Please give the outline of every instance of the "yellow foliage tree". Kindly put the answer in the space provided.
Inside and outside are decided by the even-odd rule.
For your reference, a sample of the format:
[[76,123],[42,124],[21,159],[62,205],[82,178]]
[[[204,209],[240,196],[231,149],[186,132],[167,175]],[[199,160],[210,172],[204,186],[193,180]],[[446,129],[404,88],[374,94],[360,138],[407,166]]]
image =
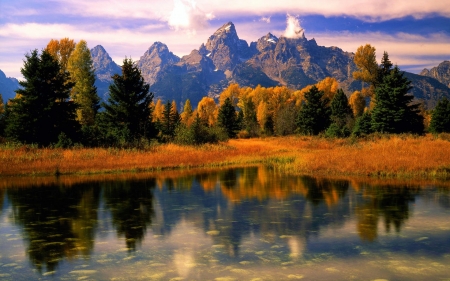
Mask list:
[[158,99],[156,104],[155,105],[153,113],[153,117],[152,121],[155,122],[161,121],[163,117],[164,107],[163,103],[162,103],[161,99]]
[[74,50],[76,45],[73,39],[65,38],[64,38],[60,40],[51,39],[49,43],[47,45],[46,50],[59,62],[61,67],[61,71],[65,72],[67,70],[67,66],[68,62],[70,56]]
[[267,122],[268,116],[268,107],[266,102],[262,101],[261,101],[258,106],[257,111],[257,120],[260,126],[261,130],[264,130]]
[[212,126],[216,123],[218,112],[218,108],[216,104],[212,98],[208,97],[203,97],[198,104],[197,109],[198,114],[203,123]]
[[241,89],[237,83],[232,83],[220,94],[219,99],[219,106],[223,105],[226,99],[229,98],[233,105],[234,106],[236,107],[238,103],[240,94],[241,93]]
[[317,89],[320,91],[324,92],[323,98],[325,99],[326,98],[331,102],[334,96],[337,92],[339,86],[337,80],[334,78],[330,77],[326,77],[326,78],[316,84]]
[[356,117],[361,116],[364,112],[366,102],[364,97],[360,91],[356,91],[350,96],[349,101],[349,103],[352,109],[354,117],[355,116]]
[[193,114],[193,111],[190,100],[188,99],[187,99],[184,106],[183,111],[181,114],[181,120],[185,125],[190,126]]
[[354,62],[359,70],[354,72],[353,73],[353,78],[367,83],[371,85],[375,85],[377,81],[378,73],[378,65],[376,61],[376,49],[369,44],[364,45],[366,46],[360,46],[357,50],[354,57]]

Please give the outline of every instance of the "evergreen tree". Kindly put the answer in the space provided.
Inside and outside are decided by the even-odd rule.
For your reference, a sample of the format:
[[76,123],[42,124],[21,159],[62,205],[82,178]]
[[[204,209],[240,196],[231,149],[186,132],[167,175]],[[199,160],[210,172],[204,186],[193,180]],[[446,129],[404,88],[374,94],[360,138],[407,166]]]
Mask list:
[[356,136],[363,136],[371,134],[373,132],[372,127],[372,118],[370,114],[368,112],[364,112],[361,116],[356,119],[355,126],[354,126],[352,134]]
[[424,129],[423,118],[419,113],[418,104],[410,104],[415,96],[406,94],[413,87],[410,87],[410,82],[396,66],[388,75],[384,77],[383,81],[377,86],[376,91],[375,106],[372,111],[372,129],[377,132],[388,133],[402,133],[406,132],[417,133],[422,133]]
[[319,91],[315,85],[309,91],[305,93],[305,102],[300,109],[299,114],[297,120],[297,125],[300,133],[310,135],[316,135],[325,130],[330,124],[330,109],[327,105],[329,101],[327,98],[323,99],[323,92]]
[[393,65],[389,58],[388,52],[384,51],[380,66],[378,70],[378,83],[382,83],[385,76],[389,75]]
[[5,109],[5,108],[2,96],[0,93],[0,137],[3,136],[4,136],[4,121],[5,115],[4,117]]
[[349,104],[348,99],[342,89],[338,89],[337,94],[333,98],[331,102],[331,119],[332,123],[327,131],[327,135],[331,137],[344,137],[349,135],[351,131],[350,124],[349,124],[353,116],[352,109]]
[[89,49],[88,49],[86,41],[81,40],[76,46],[69,59],[67,68],[70,74],[72,80],[75,84],[71,91],[71,97],[77,105],[77,120],[83,125],[93,125],[95,121],[95,117],[99,108],[100,99],[97,94],[97,89],[95,85],[95,77],[93,63]]
[[172,139],[175,134],[176,127],[179,125],[181,119],[179,114],[176,108],[176,105],[174,101],[172,103],[168,101],[164,107],[162,118],[160,122],[160,126],[161,136],[163,140],[168,141]]
[[17,97],[11,100],[7,108],[6,134],[9,138],[26,143],[35,143],[41,145],[46,145],[56,142],[60,134],[63,134],[70,138],[74,138],[78,123],[75,120],[75,104],[69,100],[70,89],[73,87],[73,83],[69,82],[69,74],[61,71],[59,63],[45,50],[39,55],[37,50],[33,50],[31,54],[27,54],[25,62],[21,72],[25,80],[19,82],[21,89],[16,90]]
[[433,133],[441,133],[443,132],[450,133],[450,101],[446,98],[444,97],[443,99],[439,100],[439,101],[433,111],[431,116],[431,120],[429,128],[429,131]]
[[230,98],[226,98],[223,104],[220,106],[218,116],[218,122],[220,127],[224,128],[227,133],[228,137],[232,138],[236,136],[238,129],[239,131],[239,126],[235,109],[232,103]]
[[107,135],[111,135],[115,142],[129,142],[143,138],[147,139],[155,136],[154,127],[151,119],[152,111],[150,105],[154,96],[149,90],[149,86],[144,80],[139,69],[131,59],[124,59],[122,67],[122,75],[116,74],[112,77],[114,82],[109,87],[109,94],[108,103],[101,103],[105,109],[101,118],[106,124]]

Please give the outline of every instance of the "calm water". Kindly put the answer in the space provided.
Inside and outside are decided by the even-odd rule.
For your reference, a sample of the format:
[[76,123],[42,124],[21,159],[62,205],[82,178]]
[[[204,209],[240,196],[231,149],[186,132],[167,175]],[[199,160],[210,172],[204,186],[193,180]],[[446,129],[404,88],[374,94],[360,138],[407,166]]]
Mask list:
[[31,184],[4,183],[0,190],[0,280],[298,280],[450,280],[450,189],[439,185],[388,184],[381,182],[371,184],[343,180],[337,181],[307,177],[284,176],[263,168],[242,168],[199,173],[181,176],[157,176],[141,179],[92,180],[82,183],[69,179]]

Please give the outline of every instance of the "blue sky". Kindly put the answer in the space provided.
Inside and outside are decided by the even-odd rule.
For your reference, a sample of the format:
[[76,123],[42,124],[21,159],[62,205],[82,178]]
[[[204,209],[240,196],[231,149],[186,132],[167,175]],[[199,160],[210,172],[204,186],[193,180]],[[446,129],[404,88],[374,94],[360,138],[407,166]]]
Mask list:
[[16,0],[0,0],[0,68],[7,76],[21,78],[20,69],[23,65],[24,55],[34,49],[43,49],[50,40],[68,37],[77,41],[83,39],[87,41],[90,48],[101,44],[119,65],[125,56],[138,60],[155,41],[163,42],[178,56],[186,55],[206,41],[220,26],[229,21],[235,24],[239,37],[250,43],[270,32],[277,36],[289,36],[288,27],[303,28],[308,39],[315,38],[319,45],[328,46],[337,46],[346,51],[353,52],[361,45],[369,43],[376,48],[379,60],[384,50],[390,54],[391,60],[405,70],[417,73],[426,67],[430,68],[445,60],[450,60],[450,4],[448,0],[419,1],[415,0],[379,0],[375,1],[359,0],[336,1],[326,0],[280,0],[274,1],[248,0],[244,1],[226,0],[161,0],[143,1],[133,0],[123,1],[99,0],[95,1],[77,0],[52,0],[48,1]]

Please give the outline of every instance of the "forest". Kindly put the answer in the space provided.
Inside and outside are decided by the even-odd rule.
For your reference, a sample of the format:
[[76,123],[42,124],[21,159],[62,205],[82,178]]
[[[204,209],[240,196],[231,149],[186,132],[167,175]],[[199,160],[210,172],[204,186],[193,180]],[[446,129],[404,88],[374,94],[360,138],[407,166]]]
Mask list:
[[[188,101],[169,101],[155,100],[135,63],[130,57],[123,60],[122,73],[112,76],[113,82],[109,88],[109,98],[102,103],[95,86],[95,72],[87,42],[83,40],[77,43],[69,38],[58,40],[52,39],[42,51],[34,50],[26,55],[21,73],[24,77],[14,99],[3,101],[0,94],[0,142],[9,144],[14,143],[56,148],[87,147],[144,148],[154,142],[187,145],[195,145],[225,141],[231,138],[248,138],[291,135],[322,136],[328,138],[356,138],[376,134],[408,134],[421,135],[427,132],[436,134],[450,132],[450,102],[442,97],[434,110],[428,110],[409,93],[410,83],[399,68],[391,63],[388,53],[384,51],[380,65],[376,60],[376,49],[369,44],[359,47],[353,59],[358,69],[352,76],[364,85],[363,89],[346,95],[335,79],[328,77],[314,85],[310,85],[302,89],[291,89],[281,86],[267,88],[259,86],[255,88],[243,87],[232,83],[217,97],[204,97],[195,107]],[[182,105],[181,113],[177,108],[177,102]]]

